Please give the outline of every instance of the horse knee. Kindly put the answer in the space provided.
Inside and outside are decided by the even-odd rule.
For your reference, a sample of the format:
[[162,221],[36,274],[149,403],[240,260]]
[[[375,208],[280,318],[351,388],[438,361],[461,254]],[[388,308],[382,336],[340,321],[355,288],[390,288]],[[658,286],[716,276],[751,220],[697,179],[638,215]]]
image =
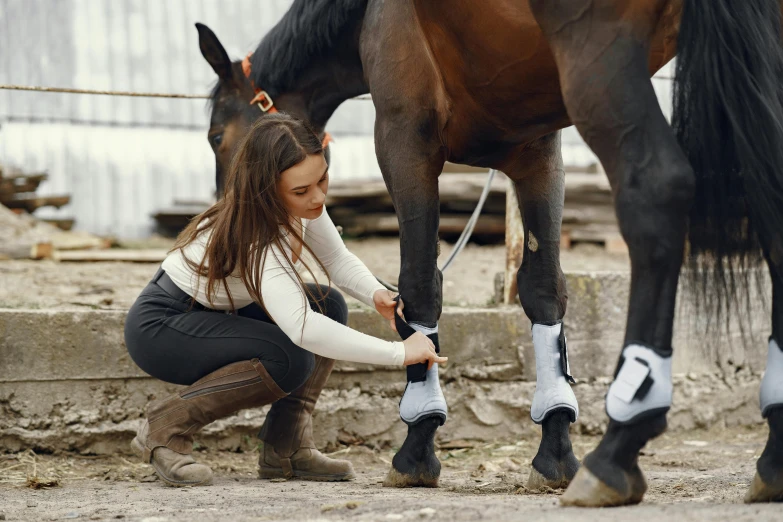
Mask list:
[[567,295],[565,277],[558,263],[552,262],[550,263],[539,263],[534,271],[528,270],[525,263],[521,265],[517,273],[517,286],[521,305],[527,316],[533,323],[540,322],[550,322],[560,320],[565,314],[567,303]]
[[620,228],[632,254],[636,247],[642,247],[647,254],[662,261],[669,259],[673,252],[680,256],[684,245],[688,213],[694,198],[695,178],[693,171],[689,164],[683,161],[664,162],[654,169],[636,169],[623,175],[617,192],[615,204]]
[[693,170],[690,165],[679,153],[667,158],[665,152],[659,149],[660,158],[646,168],[641,168],[636,165],[631,165],[626,175],[622,178],[617,197],[618,204],[623,206],[629,213],[638,208],[637,213],[645,211],[645,207],[677,212],[683,214],[688,212],[694,197],[696,180]]

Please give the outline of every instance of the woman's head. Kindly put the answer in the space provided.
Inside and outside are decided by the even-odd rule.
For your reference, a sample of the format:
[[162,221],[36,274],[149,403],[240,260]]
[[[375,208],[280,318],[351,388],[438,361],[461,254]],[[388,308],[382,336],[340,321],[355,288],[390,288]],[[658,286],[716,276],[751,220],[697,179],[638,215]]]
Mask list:
[[[210,209],[193,219],[185,230],[181,233],[173,250],[181,249],[194,241],[199,234],[211,231],[203,260],[185,259],[199,276],[207,277],[207,299],[211,301],[218,283],[230,276],[240,277],[254,300],[263,305],[260,292],[260,275],[263,268],[266,247],[275,247],[278,252],[289,252],[289,238],[304,244],[299,228],[294,226],[295,218],[314,219],[321,215],[328,185],[327,165],[320,140],[307,124],[285,114],[278,113],[261,117],[238,144],[233,156],[226,181],[224,195]],[[285,261],[293,268],[292,260],[288,256]],[[228,285],[223,281],[223,286],[228,293]],[[313,254],[305,244],[304,249]]]
[[236,201],[250,197],[255,198],[258,209],[267,216],[268,220],[283,223],[290,221],[292,217],[310,219],[318,217],[322,211],[328,186],[327,165],[320,140],[307,124],[287,115],[278,113],[260,118],[239,143],[230,166],[224,198]]

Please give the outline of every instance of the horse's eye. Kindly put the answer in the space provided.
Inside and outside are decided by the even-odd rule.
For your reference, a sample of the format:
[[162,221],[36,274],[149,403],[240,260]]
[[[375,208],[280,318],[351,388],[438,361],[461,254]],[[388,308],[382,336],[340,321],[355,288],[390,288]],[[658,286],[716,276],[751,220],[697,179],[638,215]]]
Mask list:
[[223,138],[223,133],[218,133],[220,134],[215,134],[208,137],[209,141],[211,144],[213,148],[215,148],[219,147],[222,142]]

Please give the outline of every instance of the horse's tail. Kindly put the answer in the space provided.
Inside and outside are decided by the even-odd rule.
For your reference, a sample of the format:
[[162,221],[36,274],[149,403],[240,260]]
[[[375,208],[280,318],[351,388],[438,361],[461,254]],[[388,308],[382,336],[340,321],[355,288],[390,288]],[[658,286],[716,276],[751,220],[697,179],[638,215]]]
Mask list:
[[783,46],[781,42],[781,0],[684,0],[680,26],[673,106],[673,125],[679,142],[694,170],[697,182],[688,233],[690,248],[689,263],[701,304],[727,319],[730,305],[740,297],[749,298],[749,269],[762,259],[761,246],[768,252],[778,249],[783,258],[783,88]]

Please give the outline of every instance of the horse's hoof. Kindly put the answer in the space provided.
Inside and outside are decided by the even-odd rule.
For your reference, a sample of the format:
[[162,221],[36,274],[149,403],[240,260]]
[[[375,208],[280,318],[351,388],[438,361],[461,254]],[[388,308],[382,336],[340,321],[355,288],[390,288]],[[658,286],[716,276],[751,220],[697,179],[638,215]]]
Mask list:
[[757,472],[744,499],[745,504],[746,503],[779,502],[783,501],[783,483],[779,483],[777,487],[771,486],[765,483]]
[[564,476],[554,480],[547,479],[546,477],[534,468],[532,468],[527,483],[527,489],[531,491],[537,491],[551,489],[562,489],[568,487],[571,480]]
[[406,488],[407,487],[427,487],[434,488],[438,487],[438,483],[439,477],[425,472],[418,472],[414,474],[404,474],[398,471],[392,466],[387,475],[383,483],[384,487]]
[[647,486],[639,470],[639,477],[631,477],[631,486],[626,494],[610,487],[595,476],[583,465],[579,470],[565,493],[561,496],[560,501],[563,506],[595,507],[603,507],[620,506],[640,503]]

